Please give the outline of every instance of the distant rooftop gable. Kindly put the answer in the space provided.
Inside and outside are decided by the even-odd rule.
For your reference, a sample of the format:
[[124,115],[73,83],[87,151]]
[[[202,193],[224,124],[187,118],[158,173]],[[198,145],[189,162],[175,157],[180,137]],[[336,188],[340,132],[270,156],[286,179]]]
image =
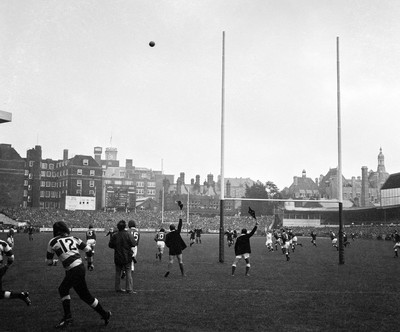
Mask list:
[[11,145],[12,144],[0,144],[0,159],[3,160],[18,160],[22,159],[21,157]]
[[400,188],[400,173],[396,173],[389,175],[389,177],[388,178],[381,188],[382,190],[387,189]]

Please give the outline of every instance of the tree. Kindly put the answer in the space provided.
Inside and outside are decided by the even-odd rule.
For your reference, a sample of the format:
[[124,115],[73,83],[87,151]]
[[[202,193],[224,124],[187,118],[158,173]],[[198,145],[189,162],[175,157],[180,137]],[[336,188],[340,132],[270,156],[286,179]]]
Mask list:
[[[277,186],[271,181],[267,181],[265,185],[262,182],[258,181],[251,186],[246,185],[245,198],[264,199],[280,199],[281,195],[279,190]],[[246,216],[248,209],[249,205],[254,211],[255,209],[256,216],[265,215],[270,215],[274,214],[275,209],[280,205],[280,202],[251,201],[243,201],[241,208],[241,214]]]

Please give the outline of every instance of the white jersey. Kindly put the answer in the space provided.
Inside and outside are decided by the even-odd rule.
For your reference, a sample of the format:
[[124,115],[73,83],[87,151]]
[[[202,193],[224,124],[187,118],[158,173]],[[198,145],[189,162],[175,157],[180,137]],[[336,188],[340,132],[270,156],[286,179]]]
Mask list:
[[266,245],[268,244],[272,244],[272,233],[268,232],[266,235]]

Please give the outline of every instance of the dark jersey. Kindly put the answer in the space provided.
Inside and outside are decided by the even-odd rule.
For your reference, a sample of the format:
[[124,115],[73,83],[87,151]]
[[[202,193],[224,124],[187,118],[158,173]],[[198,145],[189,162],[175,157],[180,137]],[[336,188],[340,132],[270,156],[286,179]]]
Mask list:
[[196,239],[195,238],[195,234],[196,234],[194,230],[190,230],[189,233],[191,241],[192,240]]
[[129,229],[129,232],[133,237],[136,242],[136,246],[140,245],[139,244],[140,236],[139,229],[135,227],[133,227]]
[[255,232],[257,228],[257,226],[255,226],[251,232],[247,234],[243,234],[239,236],[236,240],[235,245],[235,255],[242,255],[247,253],[251,253],[250,238]]
[[158,242],[159,241],[165,241],[165,232],[163,232],[159,231],[155,236],[154,240]]
[[233,241],[234,237],[234,235],[233,231],[229,231],[225,232],[226,237],[227,235],[227,240],[229,241]]
[[92,239],[96,240],[96,234],[94,229],[89,229],[86,233],[86,240]]

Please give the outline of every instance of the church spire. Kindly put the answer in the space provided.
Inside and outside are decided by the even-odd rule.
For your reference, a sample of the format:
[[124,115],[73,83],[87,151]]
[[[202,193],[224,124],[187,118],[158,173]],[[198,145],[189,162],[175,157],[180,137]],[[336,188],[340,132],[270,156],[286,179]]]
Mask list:
[[384,156],[382,152],[382,147],[380,147],[380,152],[378,156],[378,165],[377,172],[379,173],[386,172],[384,162]]

